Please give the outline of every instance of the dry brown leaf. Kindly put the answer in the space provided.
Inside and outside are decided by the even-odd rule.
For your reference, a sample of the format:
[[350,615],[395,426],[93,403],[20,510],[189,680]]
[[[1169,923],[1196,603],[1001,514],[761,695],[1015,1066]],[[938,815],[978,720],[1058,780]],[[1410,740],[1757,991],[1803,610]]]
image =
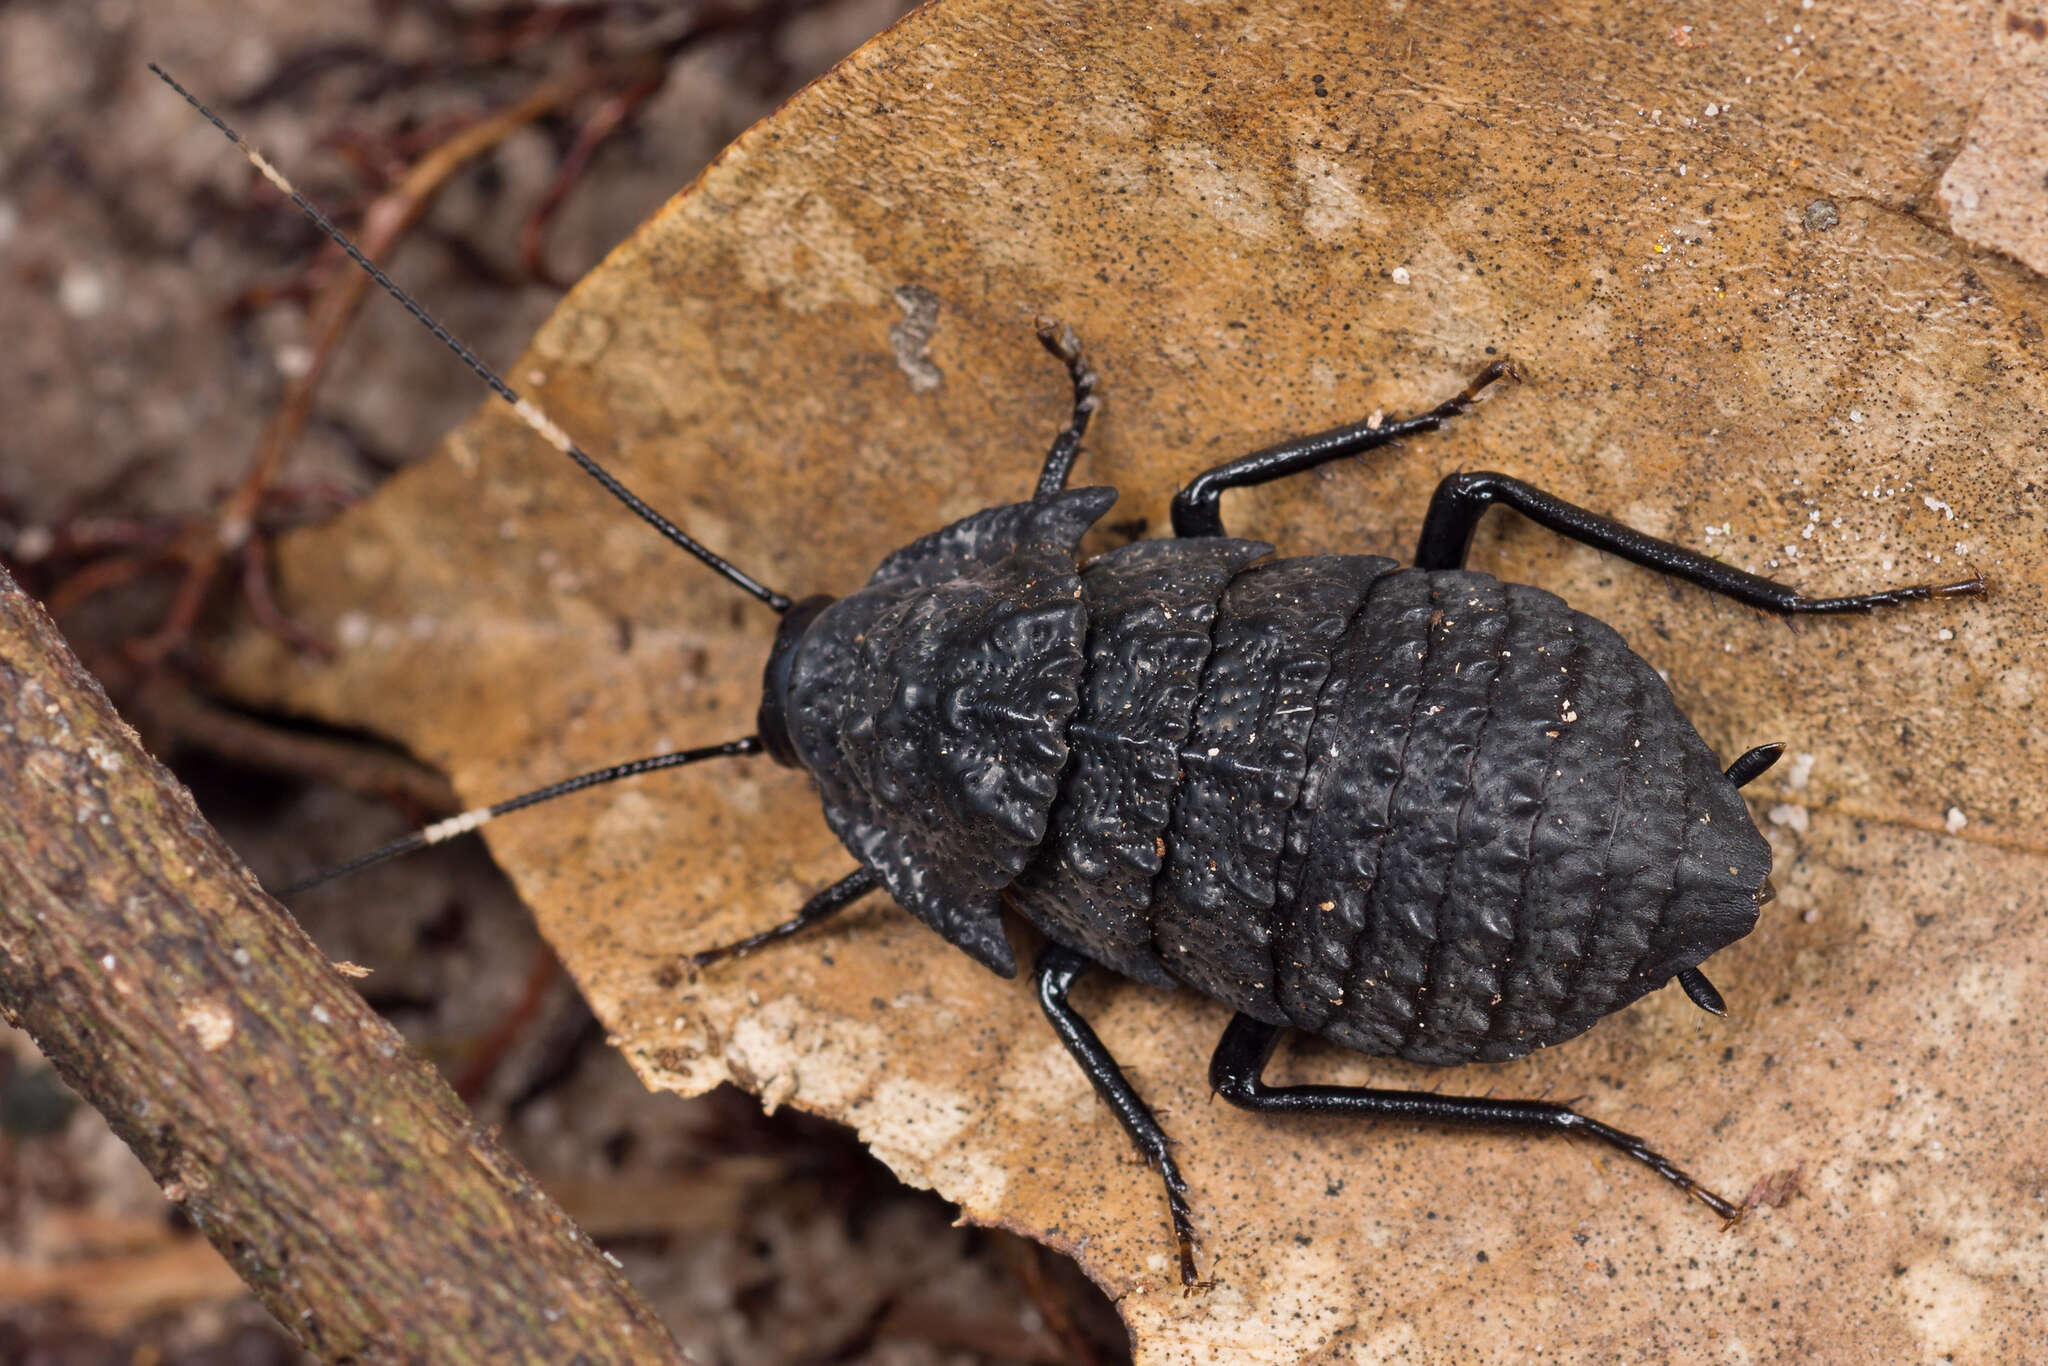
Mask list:
[[[1434,404],[1499,351],[1530,373],[1453,430],[1390,455],[1227,499],[1231,527],[1303,551],[1407,552],[1434,480],[1453,467],[1499,467],[1644,528],[1823,592],[1985,573],[1991,597],[1792,628],[1495,516],[1474,564],[1552,588],[1613,623],[1660,668],[1721,753],[1783,738],[1795,755],[1757,786],[1784,893],[1757,933],[1712,964],[1736,1014],[1715,1022],[1666,991],[1570,1044],[1517,1064],[1444,1073],[1298,1046],[1281,1074],[1508,1095],[1584,1096],[1588,1112],[1656,1138],[1726,1193],[1801,1167],[1802,1193],[1730,1233],[1644,1172],[1587,1146],[1340,1122],[1271,1123],[1211,1102],[1204,1069],[1226,1012],[1197,999],[1102,981],[1080,999],[1182,1146],[1215,1290],[1180,1295],[1158,1186],[1040,1020],[1026,983],[999,981],[885,904],[693,981],[682,955],[772,924],[848,866],[799,776],[740,761],[598,791],[493,830],[492,844],[593,1003],[651,1085],[698,1091],[726,1078],[852,1124],[904,1177],[1072,1252],[1121,1304],[1145,1360],[1770,1360],[1852,1341],[1871,1360],[2014,1361],[2048,1333],[2046,1043],[2026,1014],[2048,990],[2042,729],[2048,281],[1945,230],[1936,186],[1998,69],[1996,6],[1731,4],[1651,17],[1639,6],[1043,7],[977,0],[921,10],[754,130],[574,291],[512,374],[643,494],[747,568],[790,593],[848,590],[888,551],[948,518],[1026,495],[1066,395],[1029,333],[1034,312],[1067,318],[1089,343],[1108,397],[1077,476],[1125,491],[1113,514],[1162,532],[1170,493],[1198,469],[1291,432]],[[494,406],[358,513],[285,548],[290,609],[346,645],[332,669],[247,641],[233,664],[248,693],[400,736],[479,802],[623,757],[749,733],[773,620],[620,513]],[[937,300],[928,344],[892,331]]]
[[2001,8],[1998,24],[2000,70],[1992,86],[1980,97],[1963,145],[1942,177],[1939,190],[1952,227],[1967,241],[2000,250],[2038,272],[2048,272],[2048,4],[2019,4]]

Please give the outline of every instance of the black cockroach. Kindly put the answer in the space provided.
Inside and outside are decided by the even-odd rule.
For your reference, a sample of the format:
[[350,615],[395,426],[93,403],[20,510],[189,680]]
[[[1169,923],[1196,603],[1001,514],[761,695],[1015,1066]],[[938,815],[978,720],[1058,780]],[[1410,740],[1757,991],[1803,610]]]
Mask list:
[[757,736],[611,767],[453,818],[303,884],[475,829],[497,815],[603,782],[713,757],[765,753],[816,780],[826,820],[860,865],[779,926],[696,958],[700,966],[818,924],[877,888],[997,974],[1017,973],[1001,912],[1007,903],[1045,935],[1034,982],[1054,1029],[1165,1184],[1184,1283],[1197,1278],[1188,1192],[1161,1127],[1069,997],[1076,980],[1096,965],[1153,986],[1188,985],[1237,1011],[1212,1055],[1210,1082],[1231,1103],[1262,1112],[1341,1114],[1591,1136],[1631,1156],[1730,1221],[1742,1213],[1640,1140],[1559,1104],[1333,1086],[1268,1086],[1260,1077],[1284,1028],[1300,1029],[1362,1052],[1443,1066],[1512,1059],[1566,1039],[1673,979],[1704,1010],[1725,1010],[1699,964],[1750,931],[1770,893],[1770,852],[1737,790],[1776,760],[1782,745],[1761,745],[1722,769],[1654,671],[1610,628],[1546,593],[1462,567],[1479,518],[1498,503],[1560,534],[1760,609],[1786,614],[1842,613],[1983,590],[1981,579],[1819,599],[1623,526],[1498,472],[1451,474],[1434,491],[1411,569],[1377,556],[1273,557],[1273,546],[1225,535],[1219,496],[1438,429],[1514,369],[1495,361],[1458,395],[1416,418],[1358,423],[1270,447],[1201,473],[1172,500],[1173,539],[1139,541],[1077,565],[1077,542],[1117,498],[1113,489],[1066,487],[1098,397],[1073,332],[1042,322],[1039,339],[1067,367],[1073,404],[1028,500],[983,510],[894,552],[856,592],[791,601],[706,549],[635,496],[385,277],[262,157],[243,145],[254,164],[542,435],[657,531],[783,618],[766,665]]

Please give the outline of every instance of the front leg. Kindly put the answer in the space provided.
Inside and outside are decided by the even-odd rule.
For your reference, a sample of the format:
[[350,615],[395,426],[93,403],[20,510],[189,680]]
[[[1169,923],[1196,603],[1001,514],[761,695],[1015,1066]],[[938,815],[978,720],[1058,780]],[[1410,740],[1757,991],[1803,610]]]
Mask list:
[[692,964],[700,969],[727,958],[743,956],[765,945],[794,935],[837,914],[880,885],[879,874],[864,866],[811,897],[792,919],[733,943],[717,946],[691,955]]
[[1050,498],[1065,489],[1091,415],[1102,402],[1095,392],[1098,377],[1086,360],[1079,341],[1071,327],[1047,317],[1039,317],[1037,324],[1038,339],[1047,352],[1067,366],[1072,392],[1072,406],[1068,424],[1056,437],[1050,449],[1034,492],[1035,498]]
[[1056,1033],[1148,1162],[1163,1178],[1178,1251],[1180,1276],[1184,1287],[1198,1286],[1194,1256],[1195,1239],[1185,1183],[1171,1155],[1170,1140],[1094,1031],[1068,1002],[1071,987],[1092,964],[1080,954],[1059,944],[1049,944],[1039,956],[1035,972],[1040,1002]]

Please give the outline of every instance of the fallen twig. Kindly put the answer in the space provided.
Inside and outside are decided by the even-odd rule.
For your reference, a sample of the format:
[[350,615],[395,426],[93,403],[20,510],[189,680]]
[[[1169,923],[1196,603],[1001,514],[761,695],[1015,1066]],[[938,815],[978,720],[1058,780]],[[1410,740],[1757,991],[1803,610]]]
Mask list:
[[0,572],[0,1015],[28,1032],[69,1084],[94,1105],[287,1329],[328,1360],[472,1362],[552,1361],[679,1362],[681,1350],[616,1269],[471,1118],[440,1078],[414,1056],[200,818],[187,793],[145,752],[37,606]]

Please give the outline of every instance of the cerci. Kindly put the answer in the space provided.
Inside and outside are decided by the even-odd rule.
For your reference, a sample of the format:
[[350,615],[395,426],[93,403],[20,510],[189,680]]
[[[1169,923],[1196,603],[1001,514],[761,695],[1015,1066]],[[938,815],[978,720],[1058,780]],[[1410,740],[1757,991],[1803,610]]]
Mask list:
[[1766,611],[1833,614],[1982,590],[1981,580],[1818,599],[1625,527],[1500,473],[1456,473],[1437,486],[1410,569],[1372,555],[1275,558],[1272,545],[1225,535],[1219,496],[1439,428],[1513,369],[1496,361],[1459,394],[1417,418],[1357,423],[1264,449],[1199,474],[1172,501],[1173,538],[1144,540],[1077,563],[1078,542],[1117,498],[1113,489],[1066,487],[1096,400],[1094,378],[1071,331],[1042,320],[1039,339],[1068,368],[1073,404],[1029,499],[983,510],[894,552],[857,591],[794,602],[721,559],[642,502],[371,266],[351,243],[244,143],[254,163],[557,447],[671,541],[783,616],[767,663],[757,736],[617,765],[458,816],[300,885],[467,831],[498,815],[600,783],[705,759],[763,752],[814,777],[828,822],[858,865],[780,926],[695,957],[703,965],[800,931],[880,888],[950,942],[1006,978],[1018,971],[1002,917],[1007,902],[1046,938],[1033,975],[1051,1025],[1164,1183],[1184,1282],[1197,1281],[1191,1206],[1165,1133],[1068,994],[1095,965],[1153,986],[1187,985],[1236,1011],[1212,1054],[1210,1082],[1230,1102],[1258,1111],[1341,1114],[1589,1135],[1636,1159],[1729,1220],[1741,1213],[1637,1138],[1553,1103],[1331,1086],[1267,1086],[1260,1074],[1286,1028],[1364,1052],[1438,1065],[1513,1059],[1566,1039],[1673,979],[1705,1010],[1723,1006],[1698,964],[1751,930],[1769,893],[1770,852],[1736,790],[1773,762],[1783,746],[1759,746],[1722,768],[1657,675],[1612,629],[1543,591],[1463,568],[1474,526],[1498,502],[1561,534]]

